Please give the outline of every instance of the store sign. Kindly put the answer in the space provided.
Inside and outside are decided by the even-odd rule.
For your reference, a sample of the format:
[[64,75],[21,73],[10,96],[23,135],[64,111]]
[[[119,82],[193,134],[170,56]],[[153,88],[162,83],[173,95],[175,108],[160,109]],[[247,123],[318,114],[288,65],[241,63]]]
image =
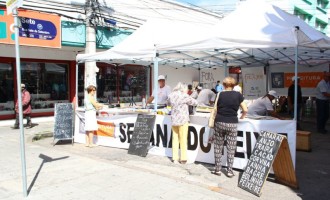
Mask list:
[[[20,38],[19,41],[20,45],[57,48],[61,48],[61,22],[59,16],[31,11],[22,10],[18,13],[21,21],[21,26],[19,29],[19,34]],[[15,44],[14,37],[14,19],[12,16],[6,15],[4,10],[0,10],[0,29],[1,27],[0,36],[0,43],[11,44]]]
[[22,28],[20,28],[19,32],[19,36],[22,37],[33,38],[38,39],[51,40],[55,39],[56,35],[56,31],[57,31],[55,26],[52,22],[43,20],[41,20],[30,18],[21,17],[20,19],[21,19]]
[[[300,72],[299,74],[298,72],[298,77],[300,77],[300,86],[303,88],[316,88],[317,84],[323,79],[323,76],[324,72]],[[292,83],[292,78],[294,75],[294,73],[284,73],[284,87],[290,87],[290,86]]]
[[6,0],[7,14],[8,15],[12,13],[12,10],[20,7],[23,5],[23,0]]
[[242,68],[243,86],[243,92],[246,100],[247,99],[256,99],[266,94],[266,87],[265,89],[266,82],[266,78],[264,74],[264,69],[261,67],[252,67],[250,68]]

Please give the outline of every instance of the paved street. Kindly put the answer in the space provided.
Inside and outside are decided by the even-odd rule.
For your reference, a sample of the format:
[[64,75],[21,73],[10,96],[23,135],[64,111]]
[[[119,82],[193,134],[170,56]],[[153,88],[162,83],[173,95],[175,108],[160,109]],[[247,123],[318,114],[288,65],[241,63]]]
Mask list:
[[[53,139],[49,137],[33,142],[32,138],[37,134],[43,134],[53,131],[53,122],[49,120],[42,120],[34,119],[35,126],[31,129],[25,129],[27,172],[27,182],[29,190],[28,199],[248,199],[256,199],[257,197],[237,187],[239,171],[236,171],[236,176],[231,179],[223,175],[219,177],[211,174],[212,165],[198,163],[183,165],[176,165],[170,162],[170,158],[150,155],[145,158],[127,154],[127,150],[105,147],[87,148],[82,144],[61,142],[54,146],[52,145]],[[330,162],[328,158],[330,134],[325,135],[313,133],[313,152],[297,152],[296,171],[300,189],[294,190],[286,186],[276,183],[271,177],[266,181],[259,199],[330,199],[328,188],[330,184],[329,174]],[[9,128],[11,121],[0,123],[0,153],[1,157],[0,180],[0,199],[23,199],[19,137],[19,131]],[[310,122],[302,124],[304,128],[312,128]]]

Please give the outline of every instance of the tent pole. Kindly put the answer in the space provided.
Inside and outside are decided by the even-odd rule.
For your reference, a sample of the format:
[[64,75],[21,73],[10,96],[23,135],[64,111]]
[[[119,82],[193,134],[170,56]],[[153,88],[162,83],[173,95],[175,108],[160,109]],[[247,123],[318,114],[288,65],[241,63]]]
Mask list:
[[226,78],[228,75],[228,66],[227,65],[228,61],[223,62],[224,64],[224,66],[225,74],[224,74]]
[[146,73],[147,81],[146,81],[147,83],[146,88],[146,92],[145,99],[148,99],[150,96],[150,69],[151,69],[150,65],[148,66],[146,66]]
[[298,97],[297,96],[298,90],[297,92],[298,87],[297,76],[298,72],[297,74],[297,70],[298,54],[298,44],[295,48],[295,77],[294,84],[295,82],[294,87],[294,95],[295,93],[294,98],[294,120],[297,120],[297,101]]
[[297,68],[298,66],[298,36],[299,26],[296,26],[295,29],[297,41],[297,44],[295,48],[295,77],[294,84],[295,82],[294,89],[294,95],[295,93],[294,98],[294,120],[298,121],[297,120],[297,102],[298,96],[297,98],[298,90],[297,92],[298,88],[298,81],[297,83],[298,72]]
[[154,97],[154,111],[157,112],[158,96],[158,79],[157,81],[158,77],[158,59],[157,54],[155,58],[154,56],[154,83],[153,81],[154,90],[153,88],[154,93],[153,91]]
[[267,65],[263,68],[265,69],[266,79],[266,91],[269,91],[269,76],[270,78],[269,71],[269,65]]

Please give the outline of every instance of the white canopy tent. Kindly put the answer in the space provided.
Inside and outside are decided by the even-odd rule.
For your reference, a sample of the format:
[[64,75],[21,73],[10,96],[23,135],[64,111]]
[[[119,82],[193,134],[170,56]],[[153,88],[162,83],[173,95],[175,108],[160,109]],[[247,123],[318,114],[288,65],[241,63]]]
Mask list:
[[[225,68],[227,62],[235,62],[239,61],[246,65],[258,63],[267,64],[280,61],[285,62],[295,63],[295,75],[297,76],[298,57],[301,62],[306,62],[306,46],[310,52],[325,52],[330,46],[330,39],[295,16],[287,13],[275,6],[266,3],[260,0],[251,0],[244,3],[237,9],[214,26],[187,22],[179,22],[171,20],[167,21],[148,21],[124,41],[113,48],[104,52],[97,53],[92,55],[84,54],[77,55],[77,62],[95,61],[110,62],[114,59],[133,59],[154,61],[154,85],[157,85],[158,65],[158,58],[163,59],[163,62],[176,62],[192,60],[191,62],[208,63],[208,66],[218,65],[223,61]],[[294,51],[294,54],[286,55],[280,51],[285,56],[280,59],[272,52],[279,52],[277,48],[282,48],[286,51]],[[299,55],[298,47],[303,48],[303,52]],[[244,60],[238,57],[244,55]],[[257,50],[260,54],[254,54]]]

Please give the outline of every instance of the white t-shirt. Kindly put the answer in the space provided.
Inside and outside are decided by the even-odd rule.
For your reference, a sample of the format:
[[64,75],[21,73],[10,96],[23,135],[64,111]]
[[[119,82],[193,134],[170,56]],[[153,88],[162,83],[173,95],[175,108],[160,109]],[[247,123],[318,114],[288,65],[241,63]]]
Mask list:
[[[170,86],[166,85],[162,88],[159,87],[158,90],[158,104],[166,104],[167,102],[168,96],[171,92],[171,90]],[[156,97],[154,95],[155,91],[154,91],[152,95],[152,96]],[[154,104],[154,101],[153,102]]]
[[204,105],[210,105],[210,101],[215,101],[216,95],[214,92],[209,89],[204,89],[199,92],[201,93],[199,93],[197,98],[198,104],[199,105],[203,106]]
[[268,110],[271,111],[273,111],[274,110],[271,102],[269,98],[267,96],[265,97],[261,97],[254,101],[248,108],[248,112],[247,114],[251,115],[255,115],[266,116]]
[[328,83],[323,79],[324,80],[321,80],[318,84],[316,88],[316,98],[318,99],[325,100],[329,100],[329,98],[323,95],[323,92],[330,93],[330,87]]
[[195,90],[190,96],[195,99],[197,99],[198,95],[198,92]]
[[235,85],[237,86],[234,86],[233,91],[236,91],[242,93],[242,89],[239,85]]

